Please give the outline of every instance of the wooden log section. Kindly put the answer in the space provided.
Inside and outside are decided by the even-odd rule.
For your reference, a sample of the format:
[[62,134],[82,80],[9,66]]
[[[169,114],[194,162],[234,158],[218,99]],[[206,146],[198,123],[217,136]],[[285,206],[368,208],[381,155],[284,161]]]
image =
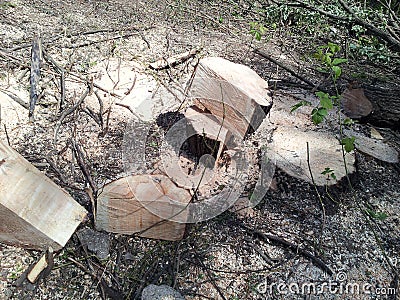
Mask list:
[[0,241],[6,243],[34,249],[47,249],[49,246],[56,250],[61,249],[87,214],[86,210],[81,206],[65,191],[59,187],[26,160],[18,153],[0,140]]
[[201,109],[214,115],[220,120],[224,120],[225,126],[228,130],[242,138],[249,132],[255,131],[261,123],[272,105],[272,101],[267,82],[261,78],[258,74],[246,66],[234,63],[218,57],[209,57],[201,60],[197,68],[190,90],[191,96],[195,105]]
[[97,200],[96,227],[97,229],[115,233],[128,234],[138,233],[142,237],[169,240],[178,240],[182,238],[185,230],[185,222],[187,219],[187,213],[186,206],[191,201],[191,196],[187,190],[179,188],[167,177],[162,175],[132,175],[117,180],[105,185]]

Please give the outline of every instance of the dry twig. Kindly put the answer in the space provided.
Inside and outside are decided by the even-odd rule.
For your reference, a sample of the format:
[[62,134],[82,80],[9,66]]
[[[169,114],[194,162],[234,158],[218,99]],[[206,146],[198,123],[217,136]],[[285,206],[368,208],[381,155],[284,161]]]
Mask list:
[[263,240],[275,242],[284,246],[288,248],[292,251],[305,257],[309,259],[318,267],[322,270],[326,272],[330,275],[334,275],[333,274],[332,270],[327,266],[323,260],[319,258],[314,255],[309,251],[303,248],[299,245],[297,245],[277,236],[270,234],[261,232],[261,231],[245,226],[247,225],[240,224],[240,227],[244,228],[248,232],[252,234],[257,236]]

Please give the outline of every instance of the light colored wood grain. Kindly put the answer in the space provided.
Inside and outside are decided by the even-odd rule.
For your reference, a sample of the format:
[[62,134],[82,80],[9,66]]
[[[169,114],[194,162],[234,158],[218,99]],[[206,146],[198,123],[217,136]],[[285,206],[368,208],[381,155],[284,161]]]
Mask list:
[[39,249],[46,249],[50,246],[56,250],[62,248],[66,243],[77,227],[87,214],[86,210],[80,205],[65,191],[59,187],[26,160],[18,153],[6,144],[0,141],[0,193],[0,240],[7,243],[19,245],[30,248]]
[[197,68],[195,76],[190,89],[191,96],[194,100],[194,104],[203,110],[205,109],[220,119],[224,119],[224,125],[230,132],[243,138],[248,131],[252,131],[256,130],[264,118],[266,112],[272,107],[272,101],[268,87],[268,83],[260,77],[257,73],[246,66],[234,63],[218,57],[209,57],[201,60]]
[[190,201],[191,197],[188,191],[177,187],[168,177],[161,175],[134,175],[122,178],[105,185],[97,200],[96,227],[97,229],[109,232],[127,234],[140,233],[139,235],[143,237],[168,240],[178,240],[182,238],[184,233],[187,214],[186,206]]

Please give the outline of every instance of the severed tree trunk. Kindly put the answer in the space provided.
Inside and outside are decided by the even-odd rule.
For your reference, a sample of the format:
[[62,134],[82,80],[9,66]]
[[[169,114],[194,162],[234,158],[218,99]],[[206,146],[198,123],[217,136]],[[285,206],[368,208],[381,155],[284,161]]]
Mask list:
[[380,85],[362,84],[353,81],[342,94],[342,104],[344,112],[348,117],[366,122],[382,127],[400,127],[400,86],[393,84]]
[[373,111],[370,116],[368,116],[367,120],[372,123],[382,127],[387,126],[396,128],[400,128],[400,86],[396,85],[385,86],[385,85],[377,86],[379,85],[370,85],[364,84],[364,92],[367,98],[372,102],[373,106]]
[[204,112],[213,114],[225,128],[237,136],[244,138],[246,133],[255,131],[259,126],[272,105],[272,101],[268,87],[268,83],[263,79],[254,71],[246,66],[234,63],[218,57],[209,57],[201,60],[198,66],[192,84],[191,82],[190,92],[195,105]]

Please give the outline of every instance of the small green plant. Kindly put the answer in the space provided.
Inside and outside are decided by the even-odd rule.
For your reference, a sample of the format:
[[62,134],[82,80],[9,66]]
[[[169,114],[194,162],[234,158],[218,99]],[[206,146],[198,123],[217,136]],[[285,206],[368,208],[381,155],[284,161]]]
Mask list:
[[365,209],[365,213],[372,218],[375,219],[382,221],[384,221],[389,216],[386,213],[382,212],[378,212],[371,209]]
[[250,34],[258,41],[260,41],[262,37],[265,33],[267,30],[263,25],[257,22],[250,22]]
[[15,270],[11,271],[10,274],[7,275],[7,278],[12,280],[16,280],[21,274],[23,270],[23,266],[19,263],[18,263]]
[[[335,105],[340,110],[340,95],[337,88],[337,81],[342,74],[342,69],[341,65],[348,61],[346,58],[336,57],[340,51],[340,47],[336,44],[329,42],[325,45],[319,46],[313,56],[316,59],[322,64],[318,69],[319,71],[328,75],[328,78],[331,78],[336,90],[336,94],[334,95],[321,91],[315,93],[319,100],[318,105],[312,110],[311,114],[312,122],[317,125],[323,122],[328,114],[328,111],[334,108]],[[350,125],[354,123],[351,119],[347,118],[342,122],[339,112],[338,114],[340,129],[341,143],[344,147],[344,150],[348,153],[354,150],[355,137],[342,137],[342,125]],[[306,105],[310,105],[310,102],[306,101],[301,101],[291,107],[291,112],[292,112],[301,107]]]
[[343,145],[346,152],[348,153],[354,150],[355,146],[355,137],[343,137],[341,141],[341,145]]
[[366,59],[373,62],[378,63],[382,63],[386,64],[391,62],[391,57],[389,52],[386,46],[379,41],[376,37],[372,37],[364,35],[362,35],[355,41],[349,44],[349,52],[352,57]]
[[149,144],[149,146],[153,148],[157,148],[158,146],[158,145],[155,141],[151,141]]
[[95,66],[99,63],[96,61],[91,61],[88,63],[88,67],[90,68]]
[[17,5],[11,2],[3,2],[5,3],[0,3],[0,9],[7,8],[15,8]]
[[312,105],[311,102],[304,100],[301,101],[291,107],[291,111],[290,111],[291,113],[298,109],[299,108],[303,106],[310,106]]
[[335,170],[330,169],[332,168],[326,167],[324,171],[320,173],[323,175],[327,175],[327,179],[330,179],[331,178],[335,180],[337,179],[335,174],[334,171]]

